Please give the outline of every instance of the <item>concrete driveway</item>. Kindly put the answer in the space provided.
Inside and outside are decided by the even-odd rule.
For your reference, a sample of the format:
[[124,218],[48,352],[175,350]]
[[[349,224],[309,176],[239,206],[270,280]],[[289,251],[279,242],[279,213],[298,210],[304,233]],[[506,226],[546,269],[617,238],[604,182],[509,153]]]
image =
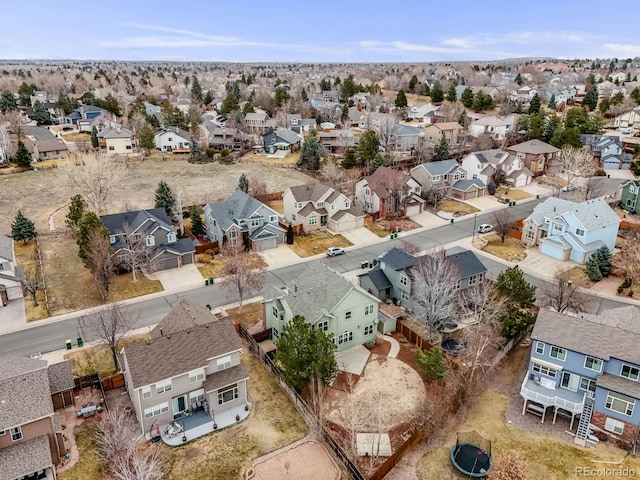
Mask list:
[[[3,307],[0,302],[0,334],[24,328],[27,324],[25,310],[25,298],[21,298],[17,299],[13,299],[9,301],[6,307]],[[31,299],[26,300],[31,302]]]
[[183,288],[189,286],[196,286],[204,284],[204,279],[194,264],[190,264],[177,268],[159,271],[148,277],[159,280],[162,284],[164,291],[170,291]]
[[342,232],[340,232],[344,237],[356,246],[359,246],[378,242],[382,239],[373,233],[365,227],[359,227],[354,229]]
[[448,220],[440,217],[428,211],[424,211],[419,214],[410,217],[410,219],[421,225],[423,227],[435,227],[444,225],[448,223]]
[[270,267],[278,267],[295,264],[301,261],[301,259],[288,245],[283,243],[278,245],[276,248],[260,251],[258,253]]

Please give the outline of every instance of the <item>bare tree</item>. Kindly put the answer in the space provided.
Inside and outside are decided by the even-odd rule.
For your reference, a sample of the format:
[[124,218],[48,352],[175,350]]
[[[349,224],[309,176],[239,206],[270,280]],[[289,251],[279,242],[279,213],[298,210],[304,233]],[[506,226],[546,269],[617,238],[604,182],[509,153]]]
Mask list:
[[68,162],[64,164],[63,171],[71,180],[86,200],[91,210],[98,213],[102,210],[111,192],[121,181],[124,176],[125,164],[121,162],[118,162],[108,156],[97,153],[89,155],[83,155],[79,163]]
[[444,249],[438,249],[418,258],[418,264],[414,267],[412,281],[413,301],[416,308],[416,313],[421,322],[428,326],[432,334],[439,329],[448,319],[456,314],[457,306],[455,301],[459,291],[460,270],[455,261],[445,255]]
[[179,186],[174,189],[175,195],[175,203],[173,209],[173,214],[178,221],[179,229],[181,235],[184,236],[184,220],[185,200],[185,196],[183,190]]
[[225,263],[222,272],[223,278],[221,286],[224,289],[231,295],[237,296],[239,301],[239,313],[242,313],[243,301],[254,293],[262,289],[265,281],[265,268],[256,262],[256,258],[261,259],[260,257],[254,256],[247,252],[244,252],[241,245],[227,245],[223,247],[223,255]]
[[623,270],[625,274],[625,278],[631,282],[631,290],[635,286],[638,276],[640,273],[640,232],[633,230],[625,231],[623,247],[618,254],[613,257],[615,265]]
[[[30,295],[33,302],[34,307],[38,307],[37,292],[44,288],[44,278],[37,258],[35,258],[33,263],[25,268],[19,276],[23,289]],[[34,253],[34,257],[38,256]]]
[[588,150],[583,149],[570,146],[563,146],[558,156],[559,159],[562,164],[564,175],[566,176],[568,185],[576,185],[576,177],[581,176],[588,178],[592,177],[598,166],[597,162]]
[[128,271],[132,272],[132,281],[137,282],[137,272],[141,272],[152,273],[155,269],[155,264],[153,260],[150,256],[150,249],[146,243],[146,239],[140,234],[131,233],[129,226],[125,224],[123,227],[124,230],[122,238],[126,246],[126,251],[119,261],[122,267]]
[[117,351],[119,342],[134,328],[138,320],[138,315],[133,314],[124,309],[118,303],[113,303],[105,309],[93,314],[91,331],[96,337],[104,342],[111,351],[115,369],[119,368],[118,367]]
[[505,241],[506,237],[509,233],[514,227],[514,222],[513,217],[509,211],[505,209],[501,209],[494,212],[494,222],[493,226],[495,231],[500,238],[502,243],[506,242]]
[[590,301],[590,297],[580,292],[577,286],[573,284],[568,270],[557,270],[552,281],[540,288],[540,293],[538,296],[542,307],[548,307],[560,313],[571,312],[578,313],[586,311]]
[[439,202],[448,196],[450,188],[446,187],[440,188],[435,187],[431,187],[422,192],[422,196],[428,203],[432,204],[434,209],[436,209]]
[[331,155],[326,157],[324,162],[324,166],[322,172],[327,181],[332,185],[335,185],[342,181],[344,177],[344,170],[339,167],[336,160],[335,156]]
[[101,230],[94,228],[89,234],[87,254],[87,262],[103,301],[107,300],[109,293],[109,287],[112,282],[115,275],[115,267],[112,255],[112,249],[108,240]]

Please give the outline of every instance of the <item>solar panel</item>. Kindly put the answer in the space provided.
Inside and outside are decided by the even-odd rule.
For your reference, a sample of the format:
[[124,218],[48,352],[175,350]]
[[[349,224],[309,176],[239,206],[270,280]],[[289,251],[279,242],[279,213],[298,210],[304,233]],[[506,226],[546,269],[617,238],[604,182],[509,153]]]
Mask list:
[[484,155],[485,154],[479,153],[476,155],[478,159],[481,163],[487,163],[488,161]]

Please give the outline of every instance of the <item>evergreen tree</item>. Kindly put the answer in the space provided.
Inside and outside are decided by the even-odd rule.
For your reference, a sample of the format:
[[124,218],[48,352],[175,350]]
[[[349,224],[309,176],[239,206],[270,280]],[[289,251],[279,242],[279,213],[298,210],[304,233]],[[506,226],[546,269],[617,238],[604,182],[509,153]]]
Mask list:
[[449,88],[448,92],[446,96],[446,100],[450,102],[456,102],[457,99],[456,86],[453,82]]
[[344,126],[348,121],[349,119],[349,109],[348,105],[343,105],[341,111],[341,120]]
[[138,137],[139,137],[139,146],[148,152],[156,148],[155,141],[155,133],[153,128],[149,123],[145,123],[140,130]]
[[80,220],[84,215],[87,210],[88,206],[81,194],[77,194],[70,198],[71,200],[68,213],[66,216],[66,225],[74,230],[78,228],[78,224]]
[[556,101],[555,94],[552,94],[551,99],[550,99],[548,107],[551,109],[556,109]]
[[466,108],[471,108],[473,104],[474,99],[474,95],[472,89],[468,87],[466,87],[461,96],[461,101]]
[[418,79],[416,75],[414,74],[411,78],[408,85],[408,88],[410,92],[415,92],[416,87],[418,84]]
[[91,136],[91,143],[93,148],[97,149],[99,146],[98,131],[95,125],[92,127]]
[[447,362],[444,356],[443,349],[439,346],[435,346],[427,350],[424,350],[419,348],[416,350],[414,355],[417,366],[428,376],[432,379],[437,380],[441,380],[445,378],[448,371]]
[[189,163],[201,163],[205,160],[205,156],[202,152],[201,148],[197,141],[192,138],[192,142],[189,159]]
[[532,313],[525,309],[518,308],[514,306],[510,305],[499,314],[498,319],[501,324],[501,335],[507,340],[518,337],[522,333],[534,323],[536,318]]
[[105,236],[109,234],[108,230],[103,225],[97,214],[93,212],[86,212],[82,217],[78,223],[78,231],[76,237],[76,242],[79,248],[79,252],[78,254],[85,264],[85,266],[89,266],[90,261],[89,256],[90,241],[91,235],[94,231],[101,231]]
[[249,181],[245,174],[243,173],[242,173],[239,179],[238,188],[244,192],[247,193],[249,192]]
[[32,157],[31,154],[23,142],[19,139],[16,152],[14,157],[14,161],[17,166],[24,168],[31,168]]
[[597,264],[602,276],[607,277],[611,271],[613,267],[612,259],[612,255],[610,251],[606,245],[599,248],[592,257],[595,256]]
[[203,103],[204,105],[208,105],[213,101],[213,97],[211,92],[209,89],[205,95],[204,94]]
[[175,216],[174,213],[176,202],[175,194],[169,186],[165,181],[160,181],[156,190],[155,191],[155,201],[154,208],[163,208],[169,217],[173,220]]
[[403,108],[407,106],[408,104],[406,96],[404,90],[400,90],[397,94],[395,101],[395,106],[398,108]]
[[528,113],[531,114],[540,112],[541,104],[540,98],[539,97],[537,93],[535,93],[530,102],[529,107]]
[[33,118],[37,123],[39,125],[51,125],[52,121],[51,120],[51,115],[37,99],[33,107]]
[[18,103],[17,98],[13,94],[13,93],[8,90],[4,90],[0,96],[0,110],[3,114],[9,111],[14,111],[18,109]]
[[593,85],[587,92],[583,100],[583,106],[587,107],[592,111],[596,110],[598,103],[598,91],[597,86]]
[[361,137],[357,148],[364,165],[368,166],[369,164],[379,152],[380,145],[380,141],[377,133],[373,130],[367,130]]
[[189,217],[191,220],[191,233],[195,236],[200,237],[206,233],[206,229],[204,224],[198,207],[194,205],[190,211]]
[[439,81],[436,81],[431,89],[430,94],[430,95],[432,102],[437,103],[441,103],[444,99],[444,93],[441,85]]
[[203,95],[202,88],[196,76],[194,75],[193,75],[191,83],[191,92],[192,98],[193,100],[199,102],[197,103],[202,103],[203,99]]
[[422,84],[421,91],[422,89],[422,94],[426,96],[430,96],[431,93],[429,85],[425,82]]
[[37,232],[34,223],[29,219],[22,214],[21,210],[19,210],[14,219],[14,221],[11,225],[11,234],[14,241],[23,241],[25,244],[32,239],[37,238]]
[[226,115],[230,113],[239,109],[239,103],[238,98],[232,92],[228,92],[223,102],[221,110],[221,115]]
[[383,155],[379,152],[374,158],[371,162],[369,168],[369,174],[373,174],[380,166],[384,166],[386,165],[386,161]]
[[36,84],[28,84],[24,81],[20,86],[18,90],[18,94],[21,106],[29,106],[31,102],[30,98],[37,89]]
[[350,147],[346,149],[341,165],[343,169],[350,169],[356,166],[356,153],[354,149],[355,148]]
[[458,119],[458,125],[459,123],[462,127],[466,128],[466,124],[467,116],[466,111],[463,110],[459,116]]
[[585,264],[584,272],[588,277],[591,281],[600,281],[603,277],[602,273],[600,270],[598,263],[597,253],[590,256],[590,257]]
[[516,76],[514,81],[520,86],[523,84],[523,80],[521,75],[519,72]]
[[319,167],[323,151],[323,148],[316,136],[309,136],[304,142],[298,163],[298,165],[312,171],[316,171]]
[[525,280],[523,271],[517,266],[505,270],[498,275],[496,282],[496,287],[499,293],[504,296],[509,298],[518,307],[526,309],[532,307],[535,301],[535,293],[536,287]]
[[450,158],[449,149],[449,142],[444,134],[442,132],[440,142],[436,148],[434,157],[434,161],[446,160]]

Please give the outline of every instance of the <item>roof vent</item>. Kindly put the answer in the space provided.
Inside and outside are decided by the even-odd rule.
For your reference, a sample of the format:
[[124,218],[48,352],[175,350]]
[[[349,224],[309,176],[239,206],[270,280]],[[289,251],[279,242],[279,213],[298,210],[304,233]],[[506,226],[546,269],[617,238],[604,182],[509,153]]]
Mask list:
[[161,327],[160,329],[160,336],[164,336],[163,334],[163,330]]

